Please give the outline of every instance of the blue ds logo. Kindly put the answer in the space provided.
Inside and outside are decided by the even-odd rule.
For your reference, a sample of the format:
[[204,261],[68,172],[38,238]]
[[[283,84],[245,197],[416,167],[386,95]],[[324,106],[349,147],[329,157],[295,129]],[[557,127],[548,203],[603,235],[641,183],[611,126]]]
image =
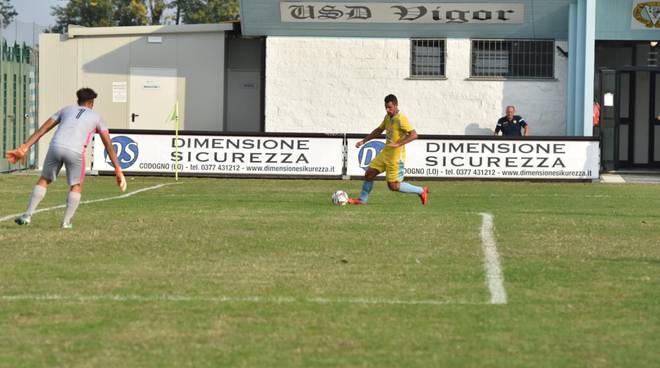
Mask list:
[[376,141],[372,141],[367,143],[361,147],[358,153],[358,158],[359,164],[362,169],[366,171],[371,161],[382,151],[385,146],[384,142]]
[[[130,138],[125,136],[118,136],[113,138],[112,139],[112,144],[115,151],[117,155],[118,160],[122,169],[126,169],[132,166],[136,161],[139,155],[139,148],[137,143]],[[105,157],[105,161],[112,166],[112,164],[108,157],[108,153],[104,151]]]

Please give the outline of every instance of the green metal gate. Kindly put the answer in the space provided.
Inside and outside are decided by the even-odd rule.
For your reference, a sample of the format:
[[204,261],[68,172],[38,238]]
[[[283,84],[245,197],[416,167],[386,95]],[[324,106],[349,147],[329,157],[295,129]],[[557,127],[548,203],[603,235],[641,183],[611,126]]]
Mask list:
[[36,90],[36,77],[37,73],[36,66],[35,50],[31,47],[17,44],[9,45],[3,40],[0,55],[0,140],[0,148],[3,156],[0,165],[0,171],[10,171],[24,169],[34,166],[36,146],[32,148],[26,163],[11,165],[4,159],[4,153],[23,144],[35,130],[36,104],[37,95]]

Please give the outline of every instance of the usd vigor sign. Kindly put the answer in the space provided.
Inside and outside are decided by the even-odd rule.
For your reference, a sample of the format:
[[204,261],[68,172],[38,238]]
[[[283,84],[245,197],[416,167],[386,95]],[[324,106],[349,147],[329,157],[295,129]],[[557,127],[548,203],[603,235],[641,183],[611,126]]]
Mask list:
[[385,3],[368,3],[360,2],[356,3],[338,2],[290,2],[284,1],[280,3],[281,22],[321,22],[340,23],[344,22],[353,23],[383,23],[396,24],[415,23],[478,24],[520,24],[524,22],[524,4],[520,3],[417,3],[397,2]]
[[[112,142],[123,170],[128,172],[151,173],[174,173],[177,165],[180,173],[212,175],[297,176],[341,176],[343,167],[343,141],[342,137],[314,138],[310,137],[218,136],[184,135],[177,138],[173,135],[127,134],[112,134]],[[95,136],[93,169],[100,171],[113,171],[112,165],[99,138]]]
[[[482,178],[505,179],[537,179],[582,180],[595,179],[599,177],[600,154],[598,141],[565,141],[497,140],[419,139],[406,146],[405,175],[413,177],[442,178]],[[381,142],[370,142],[359,149],[355,148],[355,143],[360,139],[348,139],[347,175],[352,176],[360,176],[364,174],[370,162],[385,146]]]

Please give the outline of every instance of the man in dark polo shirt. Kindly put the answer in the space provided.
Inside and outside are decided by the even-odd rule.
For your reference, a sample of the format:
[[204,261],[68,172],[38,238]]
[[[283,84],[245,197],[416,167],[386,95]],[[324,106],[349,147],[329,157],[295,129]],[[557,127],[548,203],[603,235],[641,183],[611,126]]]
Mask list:
[[528,136],[529,129],[528,125],[522,117],[518,115],[514,115],[516,111],[514,106],[507,106],[506,111],[506,115],[498,120],[495,130],[494,134],[498,135],[501,130],[503,136],[510,137],[516,137],[523,135],[522,129],[524,132],[524,136]]

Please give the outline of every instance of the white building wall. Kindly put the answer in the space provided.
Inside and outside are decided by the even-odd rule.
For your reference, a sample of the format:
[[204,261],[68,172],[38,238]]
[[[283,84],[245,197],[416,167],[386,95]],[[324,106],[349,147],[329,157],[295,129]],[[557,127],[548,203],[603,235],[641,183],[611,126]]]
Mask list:
[[[447,39],[446,80],[410,80],[410,39],[279,37],[268,37],[266,51],[265,125],[268,132],[367,133],[371,131],[382,119],[385,113],[383,99],[389,92],[398,96],[400,110],[408,116],[419,134],[481,135],[492,134],[497,119],[503,116],[506,105],[514,105],[530,125],[530,135],[553,135],[562,136],[566,134],[565,102],[568,59],[555,50],[555,80],[543,81],[483,81],[469,80],[471,44],[470,39]],[[556,45],[567,50],[566,41],[557,41]]]

